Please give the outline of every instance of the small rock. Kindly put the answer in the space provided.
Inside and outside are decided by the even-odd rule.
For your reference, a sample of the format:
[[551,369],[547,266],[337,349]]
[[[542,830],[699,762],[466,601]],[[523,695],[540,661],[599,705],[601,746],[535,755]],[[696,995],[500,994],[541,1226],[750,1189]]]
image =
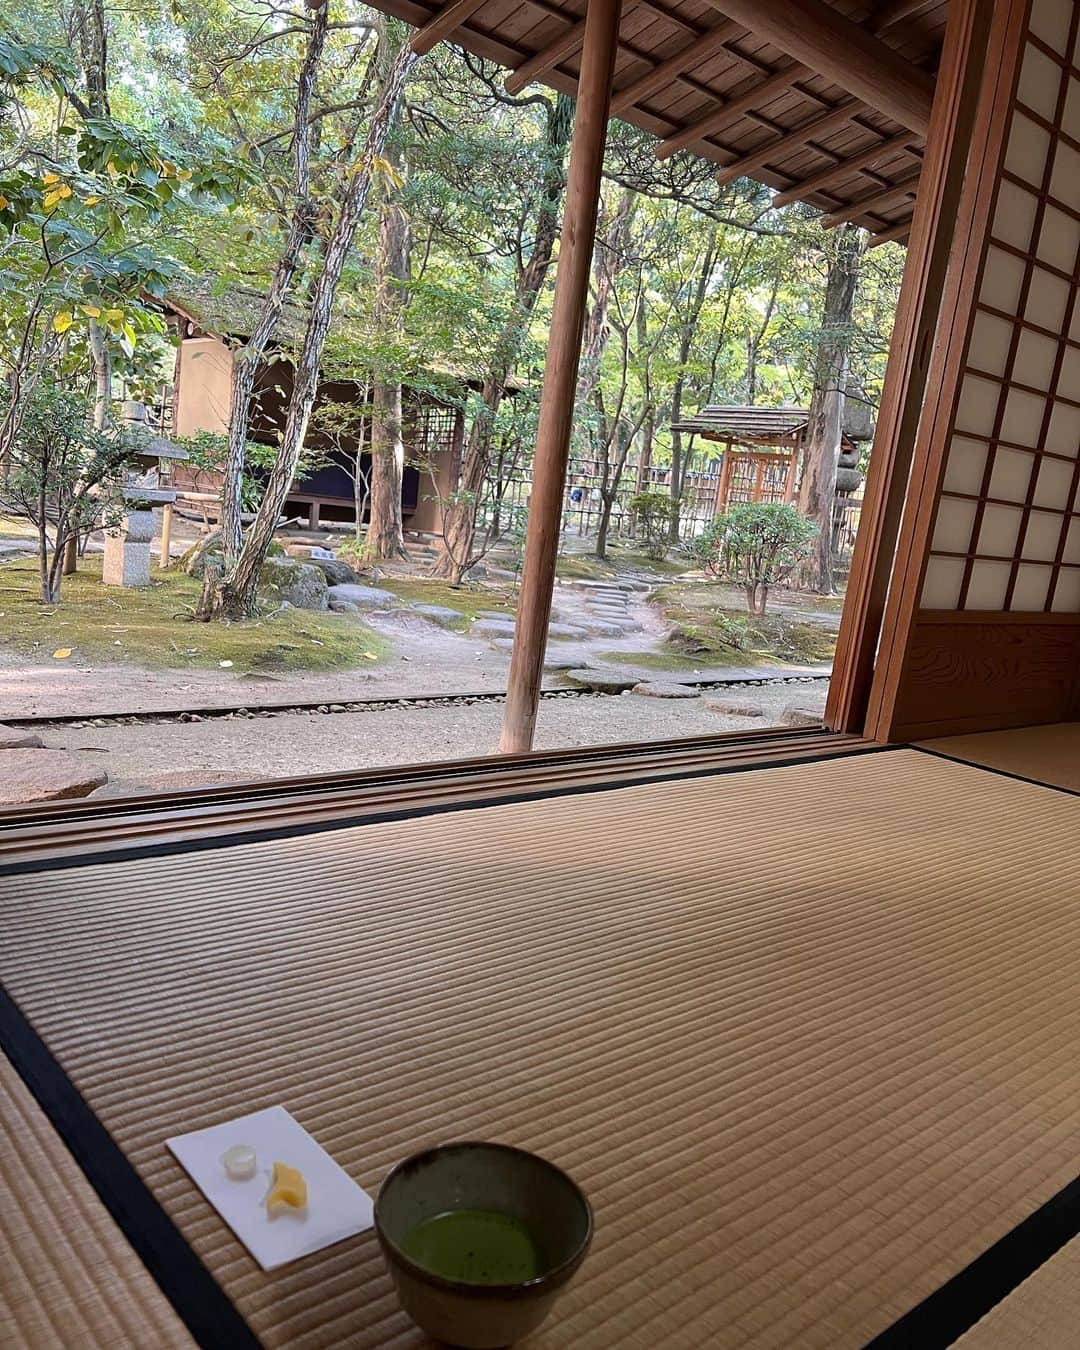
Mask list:
[[586,668],[579,668],[565,672],[565,677],[578,687],[592,690],[599,693],[616,694],[632,689],[638,682],[637,676],[612,670],[597,670]]
[[358,582],[358,576],[354,569],[345,562],[329,557],[323,557],[313,553],[307,561],[322,571],[329,585],[351,584]]
[[34,733],[0,724],[0,750],[24,748],[42,748],[44,743],[41,738]]
[[669,681],[646,681],[634,685],[632,693],[649,697],[669,699],[682,699],[699,698],[700,694],[698,690],[692,687]]
[[0,749],[0,805],[19,805],[51,800],[83,798],[106,783],[108,776],[105,771],[71,753],[33,748]]
[[359,606],[352,602],[336,596],[331,593],[328,599],[328,607],[331,612],[340,613],[359,613]]
[[727,716],[753,718],[764,717],[764,709],[760,704],[732,702],[721,699],[707,698],[703,700],[704,706],[710,710]]
[[780,718],[780,724],[795,727],[820,727],[822,723],[822,712],[789,704],[784,710]]

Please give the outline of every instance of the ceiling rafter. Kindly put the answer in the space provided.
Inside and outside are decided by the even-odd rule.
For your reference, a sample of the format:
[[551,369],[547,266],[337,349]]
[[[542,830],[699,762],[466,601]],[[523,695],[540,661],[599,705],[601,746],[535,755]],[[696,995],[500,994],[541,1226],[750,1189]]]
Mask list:
[[774,196],[773,205],[777,208],[830,188],[855,173],[862,172],[881,162],[898,154],[905,153],[918,156],[918,139],[905,131],[889,138],[877,141],[856,154],[846,156],[840,163],[802,180]]

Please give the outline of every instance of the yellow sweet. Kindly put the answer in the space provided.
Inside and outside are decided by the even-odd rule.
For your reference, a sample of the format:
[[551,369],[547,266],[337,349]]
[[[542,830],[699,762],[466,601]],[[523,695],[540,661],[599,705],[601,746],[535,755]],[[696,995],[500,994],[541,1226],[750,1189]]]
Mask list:
[[280,1208],[299,1210],[305,1208],[307,1201],[307,1183],[299,1170],[281,1162],[274,1162],[273,1167],[271,1187],[266,1199],[266,1206],[270,1218]]

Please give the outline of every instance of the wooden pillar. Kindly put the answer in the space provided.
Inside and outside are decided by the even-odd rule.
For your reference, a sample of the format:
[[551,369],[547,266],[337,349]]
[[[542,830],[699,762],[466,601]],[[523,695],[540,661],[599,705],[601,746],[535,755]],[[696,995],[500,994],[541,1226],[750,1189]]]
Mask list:
[[163,505],[162,515],[161,538],[159,564],[163,570],[168,568],[170,563],[171,537],[173,510],[173,503],[167,502]]
[[727,510],[729,503],[730,484],[733,464],[733,439],[729,437],[726,442],[717,494],[716,509],[718,514],[723,514]]
[[561,525],[561,517],[596,222],[622,0],[589,0],[587,12],[563,225],[537,435],[520,598],[500,748],[505,753],[528,751],[532,745],[541,684]]

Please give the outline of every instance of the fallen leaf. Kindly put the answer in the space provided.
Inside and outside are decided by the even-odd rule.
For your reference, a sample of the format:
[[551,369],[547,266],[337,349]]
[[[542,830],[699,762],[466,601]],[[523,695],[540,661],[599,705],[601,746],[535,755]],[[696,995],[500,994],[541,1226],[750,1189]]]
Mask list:
[[68,658],[72,655],[72,648],[58,648],[52,654],[54,659],[60,660],[64,660]]
[[233,666],[233,661],[228,659],[224,660],[219,660],[219,667],[224,668],[228,668]]
[[372,660],[378,660],[377,655],[374,653],[364,651],[362,654],[365,659]]

